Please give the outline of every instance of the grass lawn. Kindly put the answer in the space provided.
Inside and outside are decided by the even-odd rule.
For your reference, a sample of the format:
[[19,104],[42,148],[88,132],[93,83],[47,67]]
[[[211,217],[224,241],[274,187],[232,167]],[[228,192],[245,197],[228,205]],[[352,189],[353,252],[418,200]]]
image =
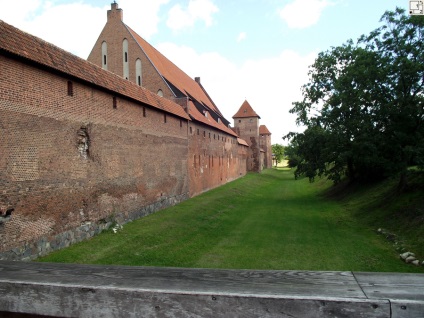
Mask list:
[[281,169],[269,169],[260,174],[250,174],[240,179],[174,206],[133,222],[126,224],[122,230],[115,234],[109,230],[87,241],[53,253],[38,261],[57,262],[155,266],[249,269],[315,270],[402,272],[424,272],[424,268],[402,263],[393,246],[358,218],[346,202],[334,200],[321,195],[331,184],[321,179],[310,185],[307,179],[294,180],[292,171]]

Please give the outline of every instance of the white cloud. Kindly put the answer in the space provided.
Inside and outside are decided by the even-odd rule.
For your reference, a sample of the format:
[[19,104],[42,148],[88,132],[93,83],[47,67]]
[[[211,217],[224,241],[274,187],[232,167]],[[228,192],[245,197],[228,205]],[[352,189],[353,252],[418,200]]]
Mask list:
[[[81,1],[65,4],[58,4],[54,1],[40,0],[23,0],[19,2],[19,11],[16,2],[9,0],[0,0],[0,19],[22,30],[39,37],[64,49],[83,58],[87,58],[102,29],[106,22],[107,18],[107,10],[111,10],[110,3],[102,7],[97,7],[87,3],[89,1]],[[161,6],[169,2],[169,0],[142,1],[120,0],[118,6],[124,10],[124,22],[129,25],[141,35],[147,39],[152,35],[158,32],[157,27],[159,21],[159,10]]]
[[232,117],[246,98],[255,110],[261,117],[260,123],[266,125],[272,134],[272,143],[283,143],[282,137],[291,131],[300,131],[304,129],[295,125],[296,116],[289,113],[292,106],[292,102],[302,100],[300,87],[308,81],[308,66],[312,64],[317,55],[317,51],[303,56],[291,50],[284,50],[277,56],[256,60],[247,60],[239,67],[216,52],[199,53],[192,48],[169,43],[156,44],[156,48],[169,58],[192,78],[199,76],[203,85],[213,100],[226,118],[232,122]]
[[237,40],[237,42],[240,42],[246,39],[247,37],[247,36],[246,32],[242,32],[238,35]]
[[317,23],[321,15],[323,10],[329,6],[334,4],[327,0],[295,0],[291,3],[287,4],[284,8],[280,10],[280,17],[288,24],[289,28],[293,28],[302,29],[309,27]]
[[[83,58],[87,58],[103,27],[106,22],[106,7],[102,8],[94,7],[90,5],[82,3],[70,3],[72,4],[54,5],[48,5],[44,7],[43,11],[31,20],[26,20],[22,22],[25,29],[31,33],[40,37],[45,40],[58,46]],[[74,23],[77,19],[78,23]]]
[[211,26],[213,22],[212,15],[220,10],[218,8],[211,0],[190,0],[188,5],[185,9],[179,4],[174,5],[169,12],[168,16],[167,25],[170,28],[176,31],[178,31],[185,28],[194,26],[195,22],[199,20],[203,21],[206,26]]
[[30,19],[34,15],[36,11],[42,7],[44,1],[40,0],[25,0],[19,1],[19,10],[17,10],[16,1],[4,0],[0,0],[0,8],[1,6],[0,15],[0,19],[12,25],[16,26],[23,21]]

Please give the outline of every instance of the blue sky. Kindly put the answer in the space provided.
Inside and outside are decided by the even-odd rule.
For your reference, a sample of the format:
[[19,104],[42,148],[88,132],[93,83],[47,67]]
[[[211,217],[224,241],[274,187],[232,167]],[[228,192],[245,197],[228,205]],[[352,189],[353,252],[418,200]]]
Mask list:
[[[280,138],[291,131],[300,131],[304,128],[295,126],[295,116],[290,114],[291,103],[301,99],[300,87],[308,81],[307,71],[319,52],[344,43],[349,39],[356,40],[361,34],[367,34],[379,26],[380,17],[387,10],[394,10],[397,6],[408,10],[409,0],[172,0],[117,0],[118,5],[123,10],[124,22],[153,45],[184,71],[193,78],[199,76],[203,85],[226,118],[230,120],[246,98],[261,117],[260,123],[266,125],[272,133],[272,143],[286,143]],[[113,1],[93,0],[0,0],[0,19],[14,26],[39,37],[83,58],[87,58],[106,21],[106,13]]]

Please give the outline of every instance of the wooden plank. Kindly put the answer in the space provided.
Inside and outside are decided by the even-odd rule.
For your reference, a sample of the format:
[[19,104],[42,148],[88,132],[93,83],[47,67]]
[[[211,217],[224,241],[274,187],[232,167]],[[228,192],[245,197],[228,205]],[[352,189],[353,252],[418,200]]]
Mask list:
[[420,301],[397,300],[391,300],[391,308],[392,318],[420,318],[424,317],[424,302]]
[[28,313],[32,314],[61,317],[259,317],[390,317],[390,302],[385,299],[367,299],[355,279],[351,272],[270,271],[192,269],[58,264],[11,262],[0,262],[0,312]]
[[390,305],[388,301],[371,301],[366,299],[314,298],[288,297],[281,296],[277,297],[250,295],[209,294],[143,291],[121,288],[107,288],[83,286],[68,286],[10,283],[0,283],[0,311],[20,312],[62,317],[205,317],[293,317],[316,318],[341,317],[387,318],[390,314]]
[[306,297],[319,295],[326,297],[366,298],[351,272],[322,272],[300,271],[275,271],[196,269],[144,267],[106,266],[67,264],[56,264],[21,262],[6,262],[0,262],[0,281],[7,282],[20,281],[49,284],[78,284],[83,283],[90,286],[129,288],[160,291],[210,293],[223,293],[240,295],[244,294],[300,296]]
[[368,299],[389,299],[391,303],[391,318],[413,318],[424,317],[424,274],[398,273],[353,273]]
[[362,289],[368,298],[373,299],[383,299],[399,300],[424,301],[424,274],[398,273],[359,273],[355,272],[353,273]]

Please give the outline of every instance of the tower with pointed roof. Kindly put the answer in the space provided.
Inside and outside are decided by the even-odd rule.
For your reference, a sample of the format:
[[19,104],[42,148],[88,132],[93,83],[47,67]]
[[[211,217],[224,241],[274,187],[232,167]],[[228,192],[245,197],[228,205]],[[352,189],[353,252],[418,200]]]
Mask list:
[[247,142],[249,146],[247,162],[247,171],[259,172],[263,170],[263,155],[261,155],[261,152],[259,136],[259,121],[260,117],[253,109],[247,100],[245,100],[237,112],[233,117],[234,121],[234,129],[239,136]]

